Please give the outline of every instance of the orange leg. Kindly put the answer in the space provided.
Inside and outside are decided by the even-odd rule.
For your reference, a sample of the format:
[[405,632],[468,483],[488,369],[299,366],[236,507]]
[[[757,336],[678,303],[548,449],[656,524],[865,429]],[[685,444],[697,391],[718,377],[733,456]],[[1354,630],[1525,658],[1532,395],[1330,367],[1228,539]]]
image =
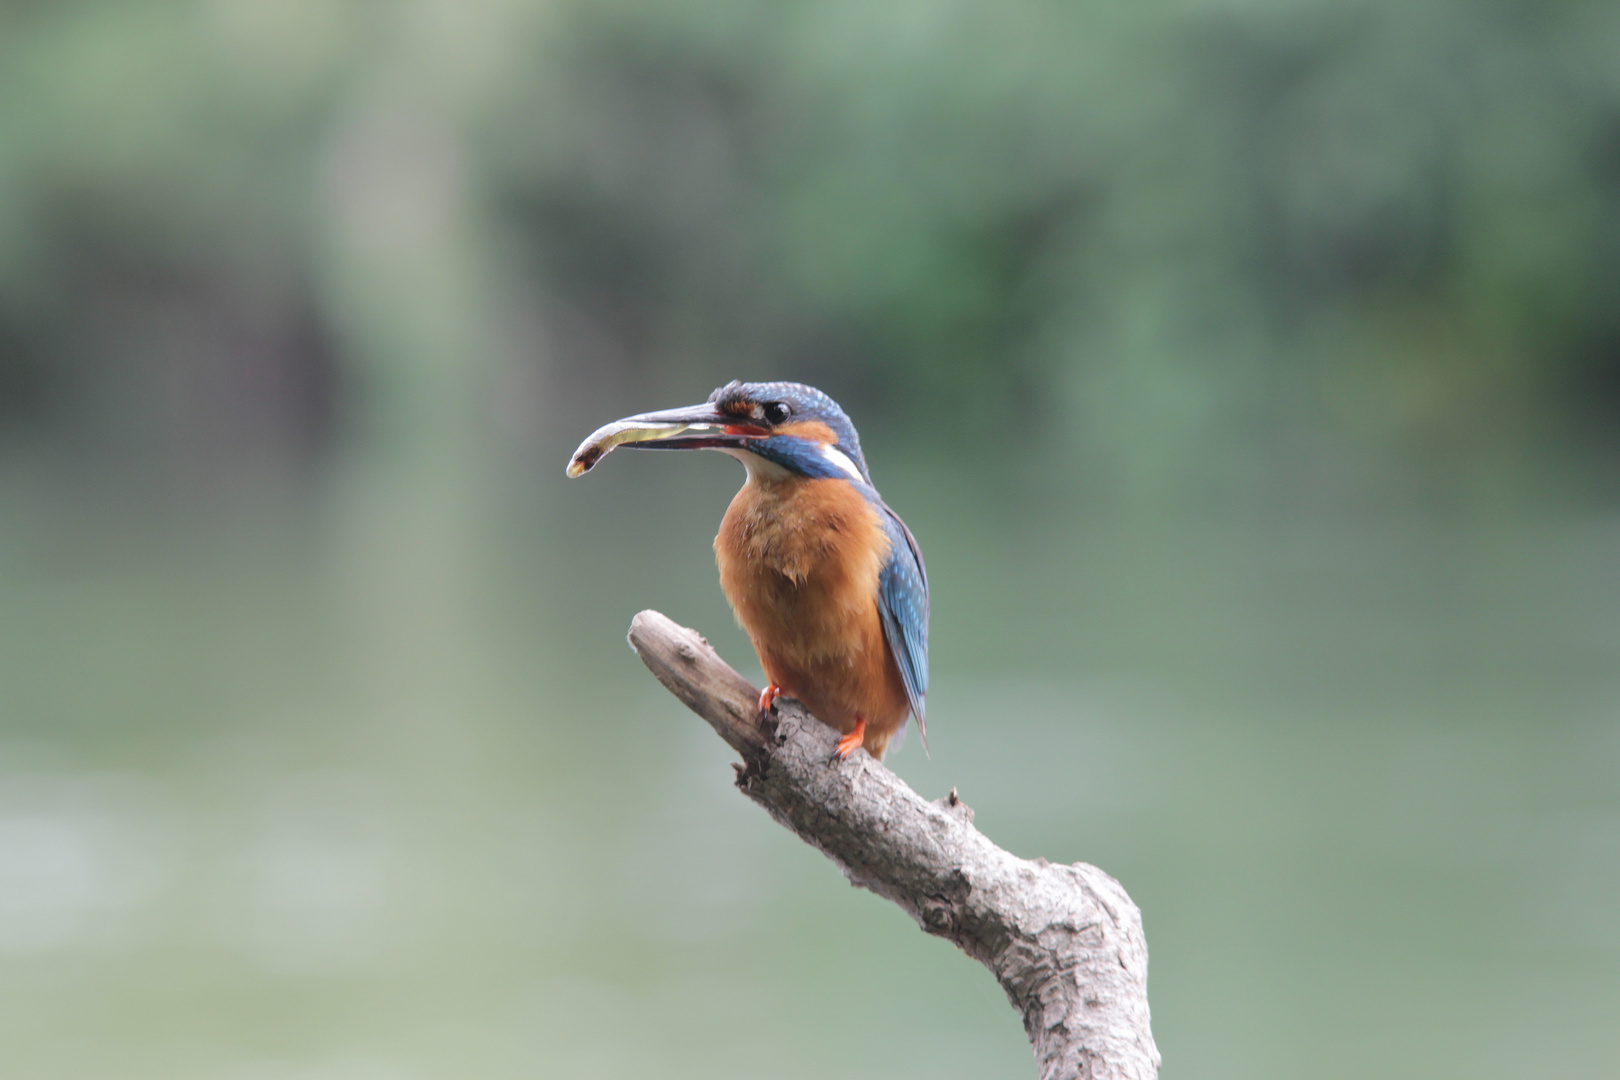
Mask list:
[[835,757],[840,760],[846,759],[856,749],[863,745],[866,727],[866,722],[864,717],[857,716],[855,727],[851,732],[840,737],[835,750]]
[[761,717],[767,716],[774,711],[776,700],[784,692],[781,686],[771,683],[761,692],[758,703],[758,709]]

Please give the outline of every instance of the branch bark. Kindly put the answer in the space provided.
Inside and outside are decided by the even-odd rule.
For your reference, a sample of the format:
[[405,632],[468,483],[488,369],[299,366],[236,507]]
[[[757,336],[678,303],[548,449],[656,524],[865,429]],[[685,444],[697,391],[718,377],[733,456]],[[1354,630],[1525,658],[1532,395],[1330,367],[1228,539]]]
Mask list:
[[633,618],[628,641],[659,681],[742,755],[736,785],[777,820],[837,863],[850,881],[900,905],[929,933],[946,938],[991,970],[1024,1020],[1042,1080],[1153,1080],[1161,1062],[1151,1034],[1146,986],[1147,952],[1139,911],[1116,880],[1093,866],[1024,860],[998,848],[974,827],[972,811],[955,793],[930,803],[863,750],[838,764],[831,760],[836,734],[791,699],[780,699],[777,717],[761,720],[757,715],[758,690],[724,662],[700,635],[649,609]]

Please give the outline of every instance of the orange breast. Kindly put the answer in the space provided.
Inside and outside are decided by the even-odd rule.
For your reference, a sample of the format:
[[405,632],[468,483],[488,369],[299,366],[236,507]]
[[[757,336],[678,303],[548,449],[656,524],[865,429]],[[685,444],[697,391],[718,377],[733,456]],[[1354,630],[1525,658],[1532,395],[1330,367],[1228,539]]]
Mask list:
[[839,480],[790,478],[772,482],[750,478],[729,506],[714,544],[723,588],[741,626],[749,634],[767,678],[806,704],[818,718],[847,734],[861,717],[867,721],[866,748],[878,757],[910,712],[903,683],[884,637],[877,603],[879,574],[889,554],[889,540],[876,510],[852,486]]

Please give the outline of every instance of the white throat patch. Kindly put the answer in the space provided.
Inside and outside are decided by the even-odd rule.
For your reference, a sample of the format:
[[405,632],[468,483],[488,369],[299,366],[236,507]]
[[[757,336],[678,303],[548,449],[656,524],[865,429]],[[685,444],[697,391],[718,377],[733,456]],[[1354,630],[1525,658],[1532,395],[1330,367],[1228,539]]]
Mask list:
[[750,479],[762,483],[775,483],[789,478],[792,474],[785,467],[744,449],[733,447],[720,447],[721,452],[733,457],[744,465]]

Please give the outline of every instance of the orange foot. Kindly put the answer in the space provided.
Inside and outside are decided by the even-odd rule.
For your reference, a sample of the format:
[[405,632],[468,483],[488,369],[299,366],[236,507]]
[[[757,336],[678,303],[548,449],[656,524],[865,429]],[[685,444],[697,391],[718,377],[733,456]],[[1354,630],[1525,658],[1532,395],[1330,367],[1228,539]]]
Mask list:
[[844,760],[856,749],[863,745],[866,726],[866,721],[861,717],[857,717],[856,724],[852,731],[840,737],[835,748],[835,757],[839,760]]
[[768,685],[760,694],[758,704],[758,710],[761,717],[767,716],[774,711],[777,698],[781,696],[783,692],[782,687],[773,683]]

